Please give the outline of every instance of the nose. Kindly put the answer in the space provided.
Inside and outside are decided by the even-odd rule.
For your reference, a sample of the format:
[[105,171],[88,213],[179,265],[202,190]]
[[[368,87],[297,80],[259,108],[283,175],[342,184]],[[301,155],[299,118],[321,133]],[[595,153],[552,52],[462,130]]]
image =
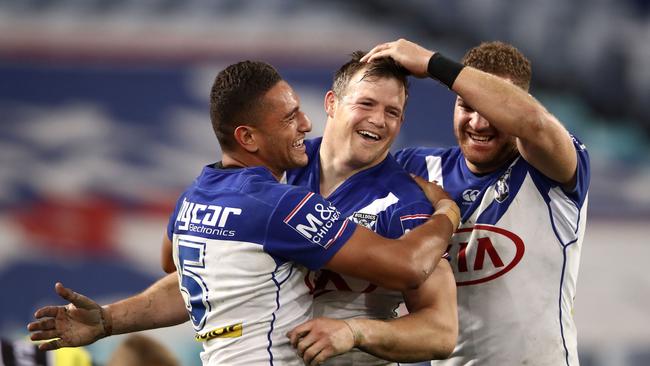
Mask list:
[[383,112],[384,111],[376,111],[370,115],[368,119],[368,122],[379,128],[381,128],[385,127],[385,116]]
[[472,129],[476,131],[480,131],[489,128],[490,124],[486,119],[477,112],[473,112],[470,119],[469,124]]
[[306,114],[301,112],[299,120],[298,128],[300,132],[308,133],[312,130],[312,126],[311,122],[309,118]]

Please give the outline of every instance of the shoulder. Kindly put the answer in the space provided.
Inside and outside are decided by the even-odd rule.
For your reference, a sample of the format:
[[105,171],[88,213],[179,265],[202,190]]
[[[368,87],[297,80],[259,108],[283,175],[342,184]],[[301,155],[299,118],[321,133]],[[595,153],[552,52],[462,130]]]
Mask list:
[[430,207],[430,204],[422,191],[409,174],[396,160],[393,156],[389,154],[386,160],[381,179],[377,180],[386,192],[390,192],[397,197],[398,201],[396,209],[398,210],[403,207],[415,205],[422,205]]
[[423,147],[411,147],[398,150],[394,155],[397,162],[403,166],[415,164],[426,164],[426,162],[429,157],[438,158],[444,160],[452,160],[457,157],[461,156],[460,148],[458,146],[447,148]]

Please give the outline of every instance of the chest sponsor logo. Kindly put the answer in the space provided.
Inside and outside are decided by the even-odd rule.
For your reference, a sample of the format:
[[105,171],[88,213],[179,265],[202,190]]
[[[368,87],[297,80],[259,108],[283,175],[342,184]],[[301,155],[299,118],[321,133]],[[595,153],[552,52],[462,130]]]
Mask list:
[[490,281],[503,276],[519,264],[525,253],[525,245],[519,236],[505,229],[489,225],[477,225],[473,227],[459,229],[452,238],[452,243],[448,250],[458,286],[474,285]]
[[177,216],[178,230],[183,230],[212,235],[232,237],[236,234],[236,230],[229,230],[227,227],[228,220],[233,216],[239,216],[242,212],[241,208],[213,205],[209,205],[188,201],[185,197],[181,207]]
[[333,228],[340,217],[340,212],[333,206],[329,203],[314,198],[314,193],[308,193],[284,220],[284,223],[291,227],[304,237],[313,243],[321,246],[327,248],[340,236],[347,225],[348,221],[346,220],[341,224],[336,233],[332,233]]
[[377,215],[368,213],[356,212],[351,216],[352,221],[371,230],[375,230],[375,225],[377,221],[378,217]]

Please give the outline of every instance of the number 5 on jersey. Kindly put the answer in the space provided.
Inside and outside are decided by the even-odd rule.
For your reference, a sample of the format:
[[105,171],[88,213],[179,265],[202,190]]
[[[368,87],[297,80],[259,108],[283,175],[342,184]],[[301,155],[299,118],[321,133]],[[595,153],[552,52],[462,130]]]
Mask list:
[[197,272],[206,267],[204,263],[206,243],[194,242],[180,239],[178,242],[178,264],[180,267],[180,290],[184,299],[186,307],[188,311],[195,330],[199,331],[204,327],[208,312],[212,309],[207,299],[208,293],[208,289],[204,281]]

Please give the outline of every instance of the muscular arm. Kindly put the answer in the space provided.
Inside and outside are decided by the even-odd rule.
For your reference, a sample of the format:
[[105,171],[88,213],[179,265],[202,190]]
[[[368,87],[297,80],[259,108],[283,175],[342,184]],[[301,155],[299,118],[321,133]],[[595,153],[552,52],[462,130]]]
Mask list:
[[517,147],[523,158],[547,176],[563,184],[567,187],[572,186],[575,181],[577,164],[577,156],[570,135],[558,120],[540,103],[528,93],[511,83],[501,78],[470,67],[465,67],[458,76],[452,88],[465,102],[486,119],[497,129],[511,135],[517,137]]
[[356,318],[343,321],[324,318],[318,318],[305,323],[293,329],[288,335],[292,344],[296,348],[307,364],[317,364],[329,358],[348,351],[355,347],[383,359],[398,362],[414,362],[447,358],[454,349],[458,333],[458,324],[455,281],[449,264],[444,258],[434,272],[420,288],[403,293],[410,315],[388,321]]
[[118,334],[163,327],[179,324],[188,320],[188,316],[183,299],[178,287],[178,282],[175,273],[164,277],[139,294],[106,306],[102,307],[91,299],[64,287],[58,282],[54,288],[59,295],[70,303],[64,306],[46,306],[36,311],[35,316],[36,320],[28,325],[32,340],[40,340],[57,339],[40,344],[39,348],[43,350],[51,350],[63,347],[73,347],[86,345],[113,334]]
[[161,259],[161,266],[164,272],[168,273],[172,273],[176,271],[176,268],[173,259],[173,252],[172,243],[170,239],[168,238],[167,233],[164,233],[162,242]]
[[[547,176],[561,183],[567,188],[572,187],[576,180],[577,158],[570,135],[558,120],[546,110],[544,106],[524,90],[502,78],[484,72],[471,67],[464,67],[451,87],[464,102],[481,115],[499,130],[516,137],[518,149],[524,159]],[[428,77],[427,65],[434,52],[404,39],[398,41],[381,44],[372,49],[361,61],[371,61],[376,58],[391,57],[405,67],[417,77]]]
[[126,299],[116,302],[105,307],[112,319],[113,327],[113,334],[118,334],[177,325],[189,320],[185,304],[179,289],[177,275],[173,273],[165,276],[141,293]]
[[451,236],[459,225],[460,217],[460,210],[441,187],[418,177],[414,177],[415,181],[422,189],[426,196],[435,208],[435,213],[427,222],[403,235],[399,239],[393,240],[385,238],[366,228],[359,226],[341,249],[326,263],[325,267],[336,272],[367,280],[381,287],[402,291],[418,288],[433,272],[448,245]]

